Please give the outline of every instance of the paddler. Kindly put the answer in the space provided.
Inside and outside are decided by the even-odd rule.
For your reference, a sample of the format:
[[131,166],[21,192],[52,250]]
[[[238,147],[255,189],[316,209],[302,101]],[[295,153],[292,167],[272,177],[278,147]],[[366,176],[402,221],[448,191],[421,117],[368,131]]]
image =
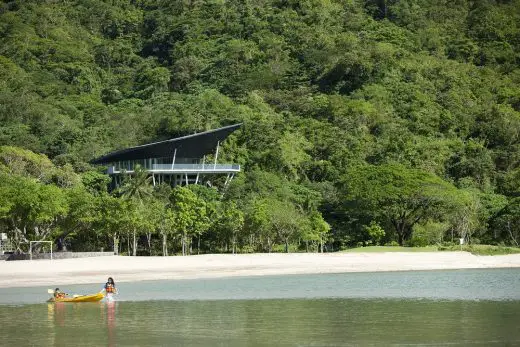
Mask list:
[[59,288],[56,288],[54,291],[54,298],[58,298],[60,299],[65,298],[67,294],[62,292],[61,292]]
[[112,296],[113,294],[117,294],[117,290],[115,286],[115,283],[112,277],[109,277],[103,289],[107,295],[108,296]]

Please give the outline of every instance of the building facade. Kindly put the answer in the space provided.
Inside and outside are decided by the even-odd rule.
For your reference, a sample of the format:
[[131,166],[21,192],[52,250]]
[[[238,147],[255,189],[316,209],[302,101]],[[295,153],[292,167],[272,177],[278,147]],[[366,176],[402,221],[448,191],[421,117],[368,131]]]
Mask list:
[[[226,175],[225,185],[227,185],[241,169],[239,164],[225,163],[219,163],[218,160],[221,143],[233,132],[239,128],[242,124],[236,124],[217,129],[162,141],[129,148],[113,152],[92,161],[95,164],[106,165],[108,168],[107,173],[111,176],[114,187],[120,185],[124,175],[132,175],[137,165],[143,168],[151,175],[153,184],[169,183],[173,186],[179,185],[198,184],[205,182],[209,182],[211,177],[217,175]],[[212,158],[208,161],[210,154]]]

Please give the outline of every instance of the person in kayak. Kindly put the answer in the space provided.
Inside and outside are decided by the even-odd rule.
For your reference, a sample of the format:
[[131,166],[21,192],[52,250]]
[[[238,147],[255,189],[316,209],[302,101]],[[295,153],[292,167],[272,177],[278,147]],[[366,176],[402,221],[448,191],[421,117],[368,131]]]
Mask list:
[[54,298],[60,298],[58,299],[65,298],[67,295],[68,294],[61,292],[59,288],[56,288],[54,292]]
[[104,290],[107,295],[110,294],[117,294],[117,290],[115,284],[115,283],[112,277],[109,277],[106,284],[105,285],[103,290]]

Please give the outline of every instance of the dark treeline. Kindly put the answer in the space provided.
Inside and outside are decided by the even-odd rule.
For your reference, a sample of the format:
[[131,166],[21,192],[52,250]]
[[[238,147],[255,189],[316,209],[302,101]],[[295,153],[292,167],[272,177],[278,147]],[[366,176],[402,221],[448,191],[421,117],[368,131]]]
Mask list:
[[[519,245],[520,239],[520,0],[337,0],[187,1],[145,0],[3,1],[0,9],[0,230],[7,233],[19,251],[27,250],[27,240],[52,240],[73,250],[110,249],[117,242],[121,251],[143,254],[317,250],[333,250],[361,245],[397,243],[414,246],[449,243],[461,237],[472,243]],[[245,170],[226,188],[219,178],[211,186],[151,187],[143,171],[112,192],[107,191],[108,176],[88,161],[113,150],[240,122],[245,125],[224,142],[221,161],[240,163]]]

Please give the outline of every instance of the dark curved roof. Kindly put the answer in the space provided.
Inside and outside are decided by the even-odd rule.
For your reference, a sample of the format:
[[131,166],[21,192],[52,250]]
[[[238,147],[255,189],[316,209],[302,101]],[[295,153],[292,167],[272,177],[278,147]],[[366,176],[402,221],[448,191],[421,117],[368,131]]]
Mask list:
[[129,148],[113,152],[92,161],[93,164],[101,164],[129,160],[153,158],[172,157],[175,149],[177,149],[176,156],[180,158],[201,158],[205,155],[214,152],[219,141],[222,142],[226,138],[243,124],[236,124],[217,129],[162,141],[143,145]]

